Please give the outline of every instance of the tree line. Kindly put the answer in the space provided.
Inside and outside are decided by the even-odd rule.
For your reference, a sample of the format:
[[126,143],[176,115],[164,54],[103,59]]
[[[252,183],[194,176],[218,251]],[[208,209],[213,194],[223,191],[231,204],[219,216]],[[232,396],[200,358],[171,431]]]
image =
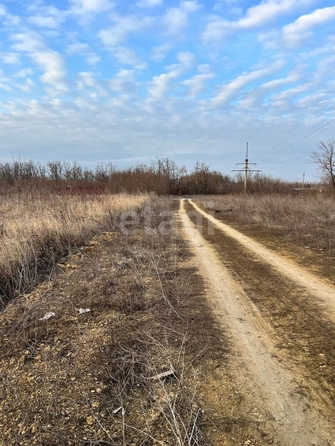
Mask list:
[[[213,170],[204,162],[196,162],[193,169],[189,171],[183,166],[179,166],[172,160],[168,158],[161,158],[152,162],[149,166],[141,164],[134,167],[119,169],[111,163],[98,163],[94,169],[85,168],[76,162],[49,161],[45,166],[37,162],[16,160],[0,163],[0,186],[2,192],[16,189],[20,191],[37,189],[47,192],[53,191],[62,194],[89,193],[152,192],[162,195],[224,194],[241,192],[243,188],[243,173],[238,173],[232,176]],[[259,173],[249,176],[248,192],[274,192],[283,193],[299,187],[298,183],[287,182]]]

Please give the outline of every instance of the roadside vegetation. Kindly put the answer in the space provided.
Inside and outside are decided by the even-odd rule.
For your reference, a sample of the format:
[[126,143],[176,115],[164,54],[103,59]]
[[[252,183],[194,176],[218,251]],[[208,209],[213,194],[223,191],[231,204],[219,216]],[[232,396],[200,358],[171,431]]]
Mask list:
[[291,258],[303,266],[308,266],[318,274],[326,278],[334,284],[335,235],[335,210],[333,194],[320,190],[311,191],[298,191],[288,194],[260,194],[250,195],[236,194],[221,196],[207,196],[197,197],[196,201],[206,210],[219,219],[251,237],[273,250]]
[[[27,189],[41,193],[41,189],[47,193],[53,192],[62,195],[72,195],[82,193],[98,194],[107,193],[147,193],[152,192],[158,195],[177,195],[220,194],[240,193],[243,189],[244,178],[242,174],[232,175],[211,170],[210,166],[203,162],[197,162],[192,170],[188,170],[183,166],[178,166],[174,161],[166,158],[156,160],[149,165],[138,165],[132,168],[118,169],[111,163],[98,163],[94,169],[83,168],[78,163],[57,162],[49,162],[46,166],[30,161],[26,162],[18,161],[0,163],[0,193],[18,194]],[[301,183],[284,181],[262,174],[258,173],[250,177],[248,188],[249,193],[284,193],[291,192],[293,188],[301,187]],[[305,188],[311,188],[313,184],[305,184]]]
[[319,142],[317,150],[313,151],[310,155],[310,159],[311,163],[316,165],[320,177],[323,182],[329,185],[333,188],[335,188],[335,139],[327,139],[329,140]]
[[[172,213],[166,213],[167,209],[173,210],[180,203],[167,199],[150,197],[151,218],[149,227],[142,209],[149,204],[144,197],[113,197],[137,208],[140,218],[130,219],[122,231],[118,219],[100,234],[95,236],[84,248],[65,257],[56,265],[57,273],[53,280],[43,282],[30,293],[18,296],[7,305],[0,315],[0,334],[2,341],[0,360],[0,420],[1,444],[30,446],[37,445],[206,445],[219,425],[209,405],[203,410],[209,369],[224,366],[227,346],[202,294],[202,283],[196,272],[189,263],[189,255],[178,232],[170,229],[174,225]],[[114,216],[121,210],[116,205]]]
[[4,306],[10,299],[32,289],[41,280],[49,278],[52,274],[59,259],[72,251],[80,248],[96,234],[109,229],[119,215],[123,212],[140,207],[150,198],[146,195],[108,194],[93,195],[89,193],[74,195],[47,193],[43,189],[30,191],[28,187],[21,191],[3,193],[0,200],[0,238],[1,242],[0,261],[0,308]]
[[313,194],[300,193],[288,195],[273,194],[269,195],[250,195],[246,196],[242,195],[217,196],[196,198],[207,210],[213,211],[215,216],[232,223],[237,223],[251,227],[260,227],[280,236],[283,242],[298,241],[307,247],[314,248],[326,251],[330,255],[335,256],[335,215],[334,198],[321,192]]
[[[149,193],[158,195],[211,194],[229,195],[242,189],[243,179],[238,176],[234,178],[211,170],[206,164],[197,162],[193,171],[189,172],[183,167],[178,167],[171,159],[158,159],[149,166],[140,165],[133,168],[118,170],[111,164],[98,164],[94,170],[86,169],[75,163],[50,162],[45,166],[29,161],[17,161],[0,163],[0,236],[2,248],[0,252],[0,308],[4,307],[8,301],[22,293],[32,290],[38,282],[51,277],[57,261],[72,250],[78,249],[96,234],[108,229],[123,212],[136,209],[149,199]],[[267,191],[285,193],[292,190],[294,185],[257,174],[250,179],[249,189],[251,193],[263,194]],[[278,217],[269,216],[274,222]],[[235,209],[241,206],[236,203]]]
[[309,184],[288,183],[259,174],[249,177],[248,194],[243,194],[243,176],[232,177],[212,170],[204,163],[196,163],[191,173],[165,157],[147,166],[118,170],[111,164],[98,164],[94,170],[84,169],[76,163],[49,162],[45,167],[37,163],[16,161],[0,164],[0,334],[2,342],[0,357],[0,444],[32,446],[81,445],[191,446],[217,444],[236,444],[234,438],[241,438],[241,444],[249,444],[249,434],[262,435],[255,423],[240,416],[241,395],[233,386],[226,389],[231,398],[229,407],[218,400],[217,389],[227,372],[229,344],[203,296],[205,289],[177,227],[175,216],[180,201],[170,196],[197,195],[194,199],[214,215],[275,249],[296,247],[304,251],[303,264],[318,265],[328,278],[333,272],[333,260],[335,255],[334,206],[331,191]]

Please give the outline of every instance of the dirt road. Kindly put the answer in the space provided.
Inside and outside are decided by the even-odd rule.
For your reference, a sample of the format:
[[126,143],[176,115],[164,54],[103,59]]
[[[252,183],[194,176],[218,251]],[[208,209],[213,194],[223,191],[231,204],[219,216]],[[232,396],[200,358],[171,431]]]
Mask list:
[[327,308],[328,315],[335,323],[335,289],[334,287],[322,282],[321,280],[287,259],[284,261],[282,257],[267,249],[257,242],[216,219],[198,207],[191,199],[190,202],[195,210],[212,222],[217,227],[231,237],[238,241],[245,248],[255,254],[279,272],[297,284],[303,287],[322,301]]
[[[332,401],[334,381],[334,370],[327,347],[330,335],[335,334],[333,325],[335,305],[333,298],[335,290],[292,263],[269,251],[259,244],[204,212],[193,203],[181,201],[180,218],[185,235],[195,256],[195,262],[198,266],[208,288],[208,297],[212,303],[214,311],[229,336],[232,350],[229,363],[229,375],[243,394],[244,402],[237,410],[240,416],[251,417],[262,423],[264,436],[263,443],[251,442],[246,444],[268,444],[306,446],[311,445],[333,445],[335,440],[335,426]],[[215,234],[200,234],[198,229],[205,227],[209,220],[216,226]],[[205,218],[199,223],[199,215]],[[191,220],[198,222],[197,228]],[[314,355],[313,347],[319,352]],[[187,211],[192,211],[189,218]],[[313,343],[308,340],[318,341]]]

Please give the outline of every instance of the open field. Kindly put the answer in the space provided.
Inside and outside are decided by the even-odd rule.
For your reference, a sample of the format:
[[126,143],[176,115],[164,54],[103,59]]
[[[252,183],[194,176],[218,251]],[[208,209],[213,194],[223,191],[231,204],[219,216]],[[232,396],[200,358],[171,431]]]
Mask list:
[[[335,298],[333,252],[318,248],[322,242],[334,236],[334,230],[329,223],[334,207],[329,200],[299,197],[291,200],[286,197],[265,197],[258,202],[252,197],[210,197],[197,200],[207,211],[200,208],[192,201],[187,201],[185,207],[189,216],[203,236],[202,242],[197,241],[196,246],[200,246],[199,265],[208,254],[212,266],[205,270],[210,284],[217,283],[219,276],[223,281],[210,295],[215,310],[225,329],[232,339],[231,349],[236,351],[236,357],[231,356],[230,368],[232,377],[243,382],[246,390],[245,399],[252,398],[264,420],[270,413],[272,439],[264,440],[262,444],[310,444],[325,445],[332,444],[334,436],[335,368],[334,342]],[[320,234],[317,240],[313,239],[308,248],[304,246],[305,237],[314,231]],[[281,226],[268,225],[264,216],[276,217]],[[308,218],[309,211],[318,214],[308,221],[299,219],[303,211]],[[282,237],[290,231],[296,236],[289,240]],[[326,230],[319,232],[320,221]],[[322,212],[322,204],[330,206]],[[295,215],[297,223],[294,229]]]
[[[70,445],[259,446],[263,445],[330,446],[335,438],[335,343],[334,230],[332,226],[335,210],[330,198],[319,196],[278,196],[246,197],[240,196],[196,197],[191,200],[160,198],[153,196],[110,196],[98,197],[67,197],[67,217],[62,220],[65,234],[76,234],[71,243],[60,244],[69,252],[49,259],[48,274],[43,264],[35,263],[35,277],[25,293],[16,291],[6,301],[0,316],[2,347],[0,357],[0,445]],[[57,199],[45,214],[53,222],[60,208]],[[32,240],[42,242],[35,234],[47,225],[30,224]],[[49,223],[49,233],[55,234],[55,223]],[[27,217],[21,221],[35,221]]]
[[251,230],[255,228],[271,235],[278,239],[279,244],[285,243],[294,246],[303,246],[314,251],[321,251],[330,256],[335,257],[335,215],[334,196],[315,192],[297,193],[290,194],[247,195],[205,196],[197,198],[197,202],[203,205],[205,209],[214,213],[215,217],[222,218],[228,223],[243,225]]
[[[303,327],[306,321],[305,309],[299,308],[301,289],[293,286],[299,276],[291,276],[292,284],[286,284],[286,291],[284,277],[271,271],[273,265],[271,253],[267,259],[262,250],[256,251],[256,246],[252,246],[252,255],[248,255],[244,250],[249,248],[243,235],[237,231],[231,233],[231,227],[223,225],[214,219],[213,223],[218,230],[215,234],[204,231],[204,239],[190,222],[189,215],[200,231],[203,224],[207,226],[207,221],[200,222],[199,216],[208,216],[191,202],[186,204],[189,214],[185,213],[183,203],[181,208],[185,231],[191,239],[191,246],[197,258],[200,270],[207,278],[209,290],[208,297],[217,316],[231,341],[231,351],[228,367],[232,381],[238,385],[243,397],[242,411],[247,419],[258,419],[259,423],[252,435],[252,444],[258,444],[257,432],[261,431],[263,436],[260,444],[297,445],[328,445],[334,434],[332,404],[330,400],[332,394],[326,386],[324,394],[320,396],[320,387],[323,377],[313,387],[313,379],[306,379],[306,370],[302,369],[301,349],[305,347],[309,353],[310,348],[306,339],[300,345],[303,329],[300,333],[288,322],[282,307],[286,307],[286,313],[294,312],[294,317],[303,317]],[[324,355],[329,346],[324,350],[321,341],[318,345],[320,355]],[[315,324],[308,327],[308,335],[313,330],[315,336],[317,328]],[[280,320],[282,332],[278,330],[275,315]],[[288,353],[285,357],[285,334],[288,344]],[[316,370],[320,365],[320,356],[315,365]],[[325,329],[323,341],[328,333]],[[311,363],[305,365],[308,371]],[[281,259],[284,265],[286,259]],[[263,310],[266,305],[267,313]],[[294,320],[297,327],[299,323]]]
[[113,224],[114,220],[123,212],[138,208],[148,199],[148,195],[129,195],[125,194],[111,195],[97,195],[83,194],[77,195],[61,194],[40,194],[36,190],[32,193],[26,192],[1,196],[0,205],[0,238],[1,242],[0,261],[0,307],[13,297],[31,289],[43,278],[47,278],[52,274],[56,262],[64,255],[73,249],[81,246],[91,239],[93,235],[109,229]]
[[[58,262],[53,280],[44,281],[31,292],[18,296],[6,305],[0,316],[2,346],[0,356],[0,381],[1,445],[163,445],[206,444],[206,426],[212,428],[210,411],[203,412],[199,391],[206,381],[206,370],[225,360],[227,346],[202,294],[202,282],[193,266],[189,266],[189,257],[183,241],[177,232],[168,230],[172,220],[171,212],[166,213],[172,204],[171,200],[153,198],[130,203],[138,207],[136,223],[129,231],[120,225],[120,218],[80,249]],[[150,203],[150,227],[143,225],[149,221],[145,213]],[[165,378],[153,378],[170,370],[174,372]]]

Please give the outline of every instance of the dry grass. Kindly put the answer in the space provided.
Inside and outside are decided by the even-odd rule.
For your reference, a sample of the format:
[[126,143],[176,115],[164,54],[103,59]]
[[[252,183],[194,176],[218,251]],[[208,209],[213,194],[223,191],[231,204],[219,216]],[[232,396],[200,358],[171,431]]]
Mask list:
[[0,262],[0,305],[4,306],[6,302],[15,296],[31,289],[39,281],[49,276],[52,272],[56,262],[73,248],[81,246],[95,234],[111,228],[119,215],[126,211],[141,206],[150,198],[146,195],[129,195],[125,194],[111,195],[44,195],[24,193],[18,193],[10,196],[2,196],[0,204],[0,237],[1,241]]
[[[167,200],[151,198],[150,203],[153,215],[150,228],[144,226],[144,217],[140,221],[138,231],[130,235],[116,229],[95,237],[85,249],[68,257],[62,269],[53,281],[40,284],[32,293],[18,297],[7,306],[0,316],[0,334],[2,341],[0,360],[0,445],[78,445],[195,446],[208,444],[201,431],[206,421],[198,397],[203,371],[214,361],[224,357],[220,332],[202,296],[202,285],[192,268],[179,266],[188,258],[185,245],[176,231],[163,235],[158,229],[164,218],[164,211],[172,204]],[[169,369],[175,370],[175,376],[162,380],[151,378]],[[45,322],[40,320],[47,311],[56,315]],[[89,308],[90,312],[80,315],[77,308]]]
[[206,209],[228,222],[251,226],[266,228],[270,231],[277,232],[281,239],[286,242],[294,240],[307,246],[326,251],[330,255],[335,256],[335,208],[333,196],[324,196],[320,193],[316,194],[282,195],[276,194],[259,196],[255,195],[246,196],[240,195],[214,196],[197,198],[197,200]]

